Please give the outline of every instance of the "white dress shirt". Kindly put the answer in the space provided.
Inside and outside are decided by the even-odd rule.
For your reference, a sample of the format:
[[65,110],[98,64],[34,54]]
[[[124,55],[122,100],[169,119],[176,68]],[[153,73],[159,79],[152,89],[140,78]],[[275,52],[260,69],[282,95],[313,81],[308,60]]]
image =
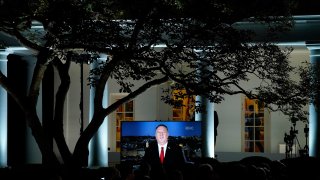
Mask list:
[[162,146],[158,144],[158,148],[159,156],[160,158],[161,148],[162,147],[164,147],[164,158],[166,154],[167,144],[169,143],[166,143],[166,144]]

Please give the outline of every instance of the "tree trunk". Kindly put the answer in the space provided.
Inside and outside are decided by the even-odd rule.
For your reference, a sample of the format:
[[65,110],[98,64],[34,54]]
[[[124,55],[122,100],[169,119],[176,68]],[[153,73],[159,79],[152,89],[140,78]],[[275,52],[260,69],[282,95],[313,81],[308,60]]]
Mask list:
[[95,112],[91,121],[88,126],[85,130],[81,135],[75,147],[73,155],[73,161],[74,165],[83,167],[87,167],[88,165],[88,161],[89,151],[88,146],[90,141],[94,135],[96,133],[103,122],[105,117],[107,117],[105,115],[101,110],[99,114],[99,112]]
[[54,128],[53,133],[60,153],[66,165],[67,164],[71,161],[71,153],[67,145],[64,134],[63,127],[63,116],[65,99],[69,89],[70,83],[69,68],[71,63],[68,61],[64,64],[63,64],[59,61],[58,61],[56,66],[58,70],[61,82],[61,83],[57,92],[56,97],[55,109],[54,120],[53,119],[54,124]]

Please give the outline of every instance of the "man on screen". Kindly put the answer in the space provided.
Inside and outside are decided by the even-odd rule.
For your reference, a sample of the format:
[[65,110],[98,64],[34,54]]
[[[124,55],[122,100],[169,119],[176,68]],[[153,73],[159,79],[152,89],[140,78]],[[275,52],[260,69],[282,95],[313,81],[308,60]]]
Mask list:
[[167,126],[163,124],[159,124],[156,128],[155,136],[156,140],[156,143],[150,143],[149,147],[146,148],[145,153],[143,160],[143,163],[148,163],[151,167],[151,175],[152,179],[161,179],[165,176],[166,177],[171,176],[169,175],[176,172],[174,171],[181,171],[185,163],[185,160],[181,147],[171,142],[168,142],[169,133],[168,128]]

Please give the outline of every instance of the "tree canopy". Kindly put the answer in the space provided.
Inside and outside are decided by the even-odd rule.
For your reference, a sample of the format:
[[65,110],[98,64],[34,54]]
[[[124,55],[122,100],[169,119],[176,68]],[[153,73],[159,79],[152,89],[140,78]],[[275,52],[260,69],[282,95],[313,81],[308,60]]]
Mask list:
[[[26,113],[27,119],[34,133],[42,153],[52,159],[55,155],[48,152],[46,142],[41,138],[42,128],[35,110],[39,87],[47,66],[53,64],[59,70],[62,83],[57,102],[56,107],[63,107],[64,99],[68,89],[68,67],[71,61],[93,63],[100,54],[108,54],[108,59],[91,72],[90,82],[96,89],[94,115],[78,141],[73,154],[68,150],[63,135],[62,127],[59,125],[53,137],[60,140],[58,145],[65,163],[72,161],[85,166],[88,153],[88,143],[107,116],[123,103],[135,97],[151,87],[169,81],[175,82],[171,88],[186,89],[187,94],[180,94],[180,96],[200,95],[207,97],[211,102],[218,103],[224,100],[224,95],[244,94],[251,98],[258,98],[275,110],[280,109],[285,113],[300,119],[306,116],[301,108],[308,103],[308,95],[299,83],[290,79],[290,75],[295,69],[290,64],[288,60],[291,49],[281,49],[275,44],[277,36],[276,32],[288,30],[292,27],[291,10],[295,6],[294,1],[255,1],[251,0],[241,1],[232,0],[224,1],[205,0],[201,1],[187,0],[167,0],[163,1],[135,0],[106,1],[102,0],[91,1],[83,0],[36,0],[32,1],[10,0],[0,2],[0,31],[5,33],[15,38],[24,46],[37,52],[37,65],[35,69],[30,92],[27,97],[19,98],[6,80],[7,78],[1,73],[0,84],[11,94]],[[102,106],[103,93],[106,82],[112,78],[116,80],[121,87],[120,91],[129,93],[129,95],[106,108]],[[247,29],[237,29],[235,23],[246,21],[265,24],[269,35],[262,41],[255,41],[256,34]],[[254,89],[247,89],[241,82],[249,81],[254,76],[262,81]],[[63,108],[56,108],[54,123],[59,124],[62,120]],[[40,32],[29,30],[35,21],[43,25],[43,30]],[[164,101],[171,104],[175,103],[170,95],[162,97]],[[146,83],[137,88],[133,83],[138,80],[142,80]]]

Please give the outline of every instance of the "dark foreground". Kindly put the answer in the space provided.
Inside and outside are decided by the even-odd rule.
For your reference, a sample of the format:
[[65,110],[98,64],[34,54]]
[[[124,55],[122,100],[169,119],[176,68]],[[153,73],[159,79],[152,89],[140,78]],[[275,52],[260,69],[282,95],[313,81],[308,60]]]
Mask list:
[[[167,180],[232,180],[236,179],[255,180],[320,180],[320,159],[311,157],[301,157],[285,159],[280,161],[272,161],[267,158],[258,156],[244,158],[240,161],[226,162],[220,162],[215,159],[200,159],[196,162],[186,164],[184,169],[173,174],[167,176]],[[0,180],[61,180],[137,180],[141,179],[146,180],[151,179],[150,177],[149,170],[144,168],[136,169],[130,164],[126,163],[114,167],[110,167],[94,169],[83,168],[81,169],[72,169],[64,167],[49,167],[42,165],[29,165],[13,167],[0,168]]]

